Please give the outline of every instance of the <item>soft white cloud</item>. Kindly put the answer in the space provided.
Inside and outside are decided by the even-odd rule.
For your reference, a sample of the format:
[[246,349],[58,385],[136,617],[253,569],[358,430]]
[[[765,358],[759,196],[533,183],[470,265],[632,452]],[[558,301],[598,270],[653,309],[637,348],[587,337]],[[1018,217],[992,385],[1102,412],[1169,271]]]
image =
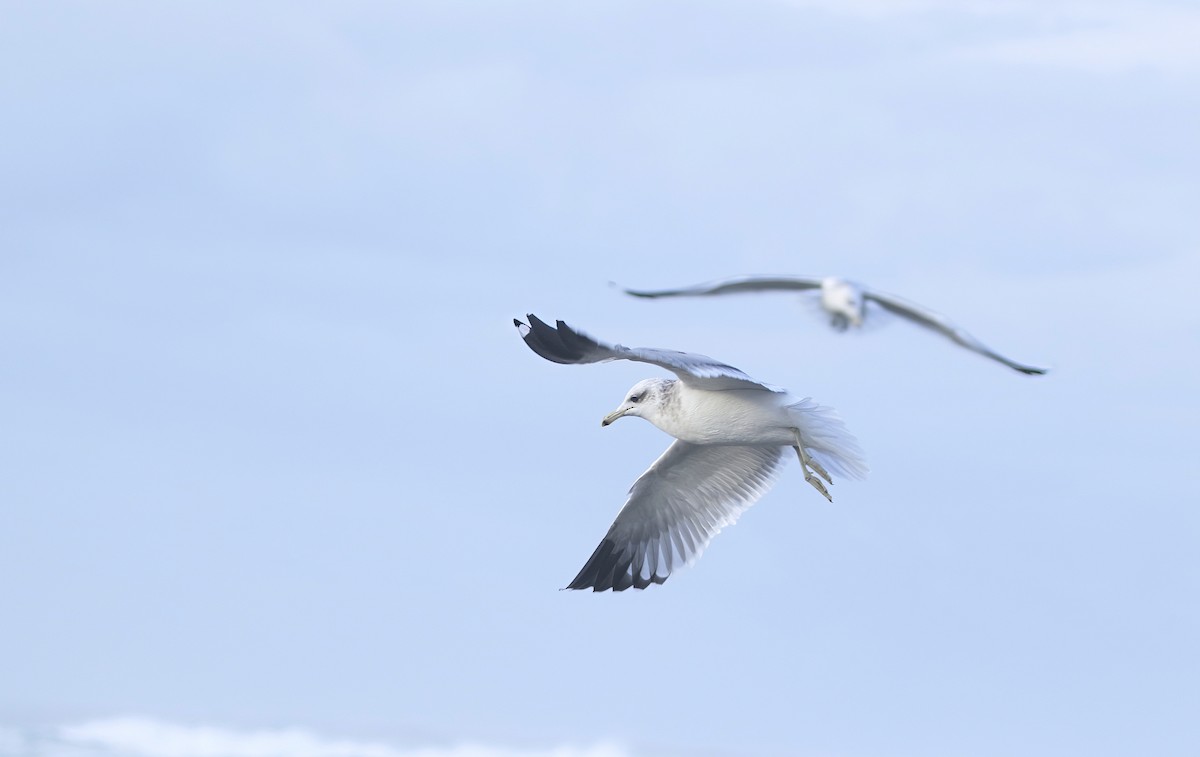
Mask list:
[[22,736],[9,728],[0,732],[0,745],[25,742],[31,756],[69,754],[84,757],[119,755],[123,757],[626,757],[627,751],[611,745],[585,747],[561,746],[544,749],[521,749],[472,744],[442,747],[402,748],[382,743],[329,739],[298,728],[270,730],[235,730],[221,727],[184,725],[139,717],[122,717],[95,720],[61,726],[54,737]]
[[1113,18],[1138,15],[1170,7],[1169,3],[1153,0],[779,0],[794,7],[817,9],[839,14],[873,18],[885,18],[924,13],[940,13],[960,15],[1022,17],[1033,19],[1062,21]]
[[1119,0],[1084,2],[1068,0],[784,0],[791,6],[878,21],[931,13],[949,17],[984,17],[1015,26],[1009,38],[964,50],[963,57],[1023,65],[1049,66],[1104,73],[1143,69],[1174,72],[1200,72],[1200,11],[1167,2]]
[[1141,14],[1123,14],[1089,26],[1055,33],[1006,41],[973,51],[972,55],[1015,64],[1045,65],[1104,73],[1144,70],[1187,73],[1200,71],[1200,11],[1161,11],[1149,10]]

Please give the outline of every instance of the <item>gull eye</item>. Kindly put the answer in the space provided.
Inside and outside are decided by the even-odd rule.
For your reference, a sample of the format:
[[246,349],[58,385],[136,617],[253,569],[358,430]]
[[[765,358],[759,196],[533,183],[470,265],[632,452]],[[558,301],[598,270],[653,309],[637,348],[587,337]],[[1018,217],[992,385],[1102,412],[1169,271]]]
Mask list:
[[629,397],[630,402],[635,403],[635,404],[641,401],[641,395],[634,394]]

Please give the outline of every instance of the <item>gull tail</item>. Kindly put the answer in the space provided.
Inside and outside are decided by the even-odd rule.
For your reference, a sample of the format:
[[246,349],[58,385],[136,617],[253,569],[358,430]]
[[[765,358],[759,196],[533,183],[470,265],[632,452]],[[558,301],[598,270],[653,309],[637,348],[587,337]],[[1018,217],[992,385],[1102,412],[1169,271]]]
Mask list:
[[787,407],[800,433],[808,453],[832,473],[856,479],[864,479],[869,471],[863,452],[856,439],[833,409],[818,404],[810,398],[806,398]]

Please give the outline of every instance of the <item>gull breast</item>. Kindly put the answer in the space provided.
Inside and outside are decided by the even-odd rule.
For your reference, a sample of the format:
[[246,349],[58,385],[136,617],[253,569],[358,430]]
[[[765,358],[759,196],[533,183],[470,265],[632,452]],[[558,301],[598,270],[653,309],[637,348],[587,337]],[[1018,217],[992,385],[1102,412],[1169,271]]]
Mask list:
[[760,390],[706,390],[677,385],[673,396],[662,406],[659,427],[676,438],[696,444],[794,444],[791,429],[791,420],[783,406],[781,394]]

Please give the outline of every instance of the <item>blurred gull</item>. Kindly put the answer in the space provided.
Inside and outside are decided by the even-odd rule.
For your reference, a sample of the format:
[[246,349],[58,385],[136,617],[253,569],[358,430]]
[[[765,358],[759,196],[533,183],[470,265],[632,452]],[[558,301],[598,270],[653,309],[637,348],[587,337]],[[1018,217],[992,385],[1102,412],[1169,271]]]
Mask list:
[[807,482],[829,500],[830,472],[862,479],[868,470],[856,441],[832,410],[759,382],[734,368],[701,355],[651,348],[630,348],[602,343],[557,320],[556,328],[529,314],[527,324],[513,319],[524,341],[537,354],[555,363],[582,364],[622,359],[653,364],[673,372],[679,379],[650,378],[634,384],[619,407],[602,419],[603,427],[624,416],[642,417],[677,439],[633,484],[629,496],[603,540],[567,589],[621,590],[663,583],[679,560],[691,564],[723,526],[730,525],[771,486],[788,447],[797,453]]
[[993,351],[967,332],[956,326],[942,315],[893,295],[871,290],[850,281],[835,277],[816,278],[808,277],[740,277],[678,289],[648,291],[624,289],[625,293],[644,298],[687,296],[699,296],[768,291],[795,291],[820,290],[820,305],[831,317],[831,324],[837,331],[845,331],[849,326],[860,327],[866,316],[867,303],[871,302],[888,311],[945,336],[961,346],[999,362],[1024,374],[1040,375],[1046,373],[1046,369],[1020,364]]

